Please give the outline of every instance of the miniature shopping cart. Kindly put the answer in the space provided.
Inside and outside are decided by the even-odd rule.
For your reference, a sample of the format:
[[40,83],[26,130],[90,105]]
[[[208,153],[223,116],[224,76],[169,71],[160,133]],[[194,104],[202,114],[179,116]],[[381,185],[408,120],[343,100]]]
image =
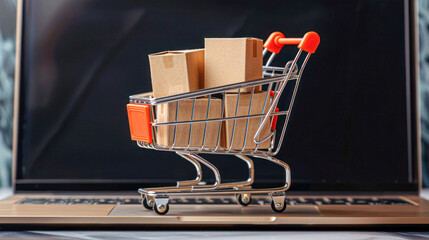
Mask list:
[[[176,186],[152,188],[142,188],[138,190],[142,197],[142,203],[145,208],[152,209],[158,214],[163,215],[169,211],[169,197],[191,195],[231,194],[236,195],[238,203],[245,206],[251,203],[251,194],[268,194],[271,198],[271,207],[274,212],[281,213],[286,209],[285,191],[289,189],[291,182],[290,168],[286,163],[273,157],[278,153],[283,141],[299,84],[303,71],[312,53],[316,51],[320,41],[318,34],[314,32],[307,32],[303,38],[285,38],[281,32],[273,32],[264,44],[263,56],[269,51],[271,54],[263,68],[263,78],[256,80],[205,89],[169,96],[154,98],[149,94],[142,94],[130,96],[130,102],[127,106],[132,140],[136,140],[139,147],[163,151],[172,151],[191,163],[195,168],[197,175],[194,180],[178,181]],[[222,182],[221,175],[218,169],[211,163],[198,154],[227,154],[236,156],[247,164],[249,176],[247,180],[236,182]],[[251,188],[254,181],[254,165],[251,157],[265,159],[283,168],[285,172],[285,183],[282,187],[268,188]],[[287,62],[284,67],[269,66],[284,45],[298,45],[298,52],[293,60]],[[279,100],[288,83],[292,83],[293,89],[287,109],[281,111],[278,107]],[[214,183],[209,184],[202,182],[202,172],[201,163],[214,173]],[[236,101],[235,109],[225,111],[226,101],[231,101],[228,97],[231,93],[235,94],[232,101]],[[188,118],[181,117],[182,103],[188,101]],[[248,110],[239,110],[239,100],[248,99]],[[169,118],[165,118],[160,108],[166,107],[173,110]],[[260,107],[258,113],[251,109],[256,103],[255,96],[265,94],[257,100]],[[161,132],[172,141],[163,144],[160,138]],[[225,144],[223,138],[226,127],[228,132],[227,136],[229,144]],[[217,105],[217,115],[210,114]],[[308,53],[304,57],[300,57],[303,50]],[[251,124],[256,122],[257,127],[252,129]],[[242,140],[237,142],[237,136],[243,136]],[[178,139],[186,135],[186,141]],[[200,99],[204,99],[202,107]],[[249,135],[251,140],[247,140]]]

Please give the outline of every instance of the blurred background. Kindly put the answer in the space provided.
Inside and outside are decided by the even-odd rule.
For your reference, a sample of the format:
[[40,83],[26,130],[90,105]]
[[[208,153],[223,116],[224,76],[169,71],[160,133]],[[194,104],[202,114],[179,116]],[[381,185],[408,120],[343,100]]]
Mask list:
[[[14,63],[15,59],[15,38],[16,0],[0,0],[0,187],[9,187],[11,183],[12,139],[13,95]],[[420,42],[420,94],[421,108],[422,138],[423,180],[424,186],[429,187],[429,0],[419,0],[419,20]]]
[[16,0],[0,0],[0,187],[9,187],[11,183],[12,142],[13,94],[14,66],[15,64],[15,42]]
[[423,183],[425,187],[429,187],[429,0],[419,0],[419,23],[420,45],[420,94],[421,116],[422,156],[422,171]]

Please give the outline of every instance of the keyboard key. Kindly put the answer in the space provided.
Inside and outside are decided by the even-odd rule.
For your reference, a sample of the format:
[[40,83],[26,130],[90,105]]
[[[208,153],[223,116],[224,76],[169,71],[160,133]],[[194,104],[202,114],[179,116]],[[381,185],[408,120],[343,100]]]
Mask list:
[[327,202],[322,198],[305,198],[302,200],[299,199],[299,202],[297,202],[297,205],[321,205],[329,203]]
[[170,203],[173,204],[183,204],[186,202],[182,199],[170,199]]
[[353,202],[349,202],[347,199],[343,198],[329,198],[329,204],[334,205],[339,205],[350,204]]
[[49,200],[44,203],[46,204],[67,204],[69,203],[69,199],[49,199]]
[[70,202],[70,204],[93,204],[94,202],[94,200],[92,199],[71,199]]
[[223,204],[236,204],[237,202],[238,201],[228,198],[223,198],[222,201]]
[[362,199],[356,198],[351,202],[353,206],[354,205],[374,205],[375,203],[376,202],[372,199]]
[[208,204],[209,203],[207,199],[203,198],[198,198],[200,199],[196,199],[196,202],[199,204]]
[[223,204],[223,203],[222,199],[218,198],[211,198],[211,202],[209,203],[214,204]]
[[196,202],[197,204],[196,199],[192,198],[186,198],[184,203],[187,204],[196,204]]
[[19,204],[44,204],[49,200],[47,199],[35,199],[30,198],[26,199],[20,202]]
[[380,204],[385,205],[409,205],[410,203],[405,201],[401,199],[392,199],[380,198],[382,199],[378,199]]
[[140,205],[142,203],[141,200],[142,199],[124,199],[123,202],[119,203],[122,204],[128,205],[135,204]]

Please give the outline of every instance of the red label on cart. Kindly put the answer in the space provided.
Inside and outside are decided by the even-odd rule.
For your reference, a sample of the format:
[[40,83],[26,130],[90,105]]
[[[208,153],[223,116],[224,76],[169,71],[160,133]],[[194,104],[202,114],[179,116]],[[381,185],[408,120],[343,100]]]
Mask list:
[[127,104],[127,108],[131,137],[132,140],[138,141],[142,141],[148,143],[153,143],[152,137],[150,111],[151,106],[144,104]]

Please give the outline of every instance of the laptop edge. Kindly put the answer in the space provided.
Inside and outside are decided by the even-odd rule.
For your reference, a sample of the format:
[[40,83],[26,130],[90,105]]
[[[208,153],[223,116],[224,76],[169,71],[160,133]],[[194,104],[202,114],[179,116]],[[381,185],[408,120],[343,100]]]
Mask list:
[[[408,37],[413,52],[407,66],[413,80],[410,87],[414,94],[415,108],[415,127],[416,135],[414,153],[418,161],[417,165],[418,191],[408,192],[400,196],[396,194],[383,197],[395,197],[409,201],[411,205],[401,206],[392,206],[386,205],[380,206],[324,205],[289,206],[284,214],[275,214],[266,206],[252,206],[244,208],[234,205],[214,205],[202,208],[188,205],[178,205],[165,216],[159,216],[150,211],[146,211],[139,205],[118,205],[114,204],[98,205],[17,205],[16,203],[28,197],[54,197],[95,198],[112,197],[112,194],[46,193],[42,192],[24,193],[19,192],[7,199],[0,201],[0,224],[34,225],[34,224],[50,226],[59,225],[92,225],[97,226],[114,225],[129,226],[133,225],[156,226],[172,226],[176,225],[189,226],[203,225],[207,226],[256,225],[282,225],[343,226],[360,225],[358,226],[401,224],[429,224],[429,202],[418,197],[421,187],[421,164],[420,123],[418,100],[418,74],[419,70],[417,5],[414,0],[410,2],[411,23],[407,25],[412,27],[410,32],[413,36]],[[16,188],[17,166],[17,151],[19,134],[18,130],[19,118],[21,59],[23,4],[23,0],[18,0],[17,10],[16,55],[14,109],[12,184],[15,193]],[[136,197],[135,192],[129,195],[119,194],[119,198]],[[373,195],[358,194],[359,196],[371,198]],[[339,195],[334,196],[347,198],[351,195]],[[316,193],[312,193],[313,197],[321,197]]]

